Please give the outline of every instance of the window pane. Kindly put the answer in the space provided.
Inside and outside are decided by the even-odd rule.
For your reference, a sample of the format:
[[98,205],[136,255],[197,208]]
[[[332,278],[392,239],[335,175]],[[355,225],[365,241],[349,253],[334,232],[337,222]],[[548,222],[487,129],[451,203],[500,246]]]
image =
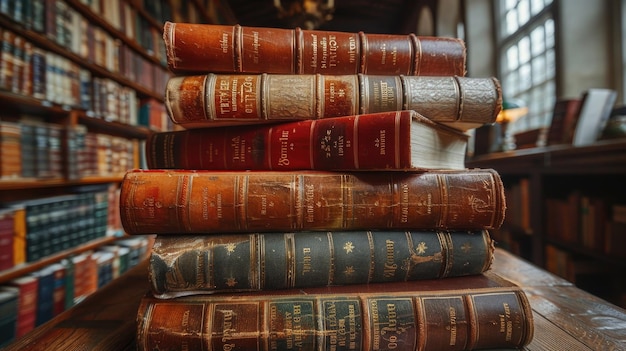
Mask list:
[[519,42],[519,56],[520,64],[523,64],[529,62],[530,58],[530,41],[529,37],[525,36]]
[[517,46],[514,45],[509,48],[506,55],[507,61],[506,68],[507,66],[507,71],[509,71],[517,69],[519,65],[518,56],[518,50]]
[[532,80],[534,85],[542,84],[546,79],[546,72],[545,55],[535,57],[532,61]]
[[545,29],[545,42],[546,47],[554,47],[555,43],[554,22],[552,19],[547,19],[549,20],[546,20],[544,25]]
[[530,13],[529,4],[528,0],[521,0],[519,3],[517,8],[518,12],[519,24],[520,26],[524,24],[528,21],[530,17]]
[[556,67],[555,54],[554,49],[551,49],[546,52],[546,78],[549,79],[555,79],[556,71]]
[[538,26],[538,27],[534,29],[531,33],[531,43],[532,55],[535,56],[540,54],[544,52],[545,51],[544,28],[543,26]]
[[526,90],[530,88],[532,84],[531,81],[531,69],[530,64],[524,64],[520,67],[519,72],[519,84],[520,90]]
[[511,34],[515,32],[518,28],[517,16],[517,12],[514,8],[507,13],[506,18],[506,35]]
[[540,12],[544,7],[544,5],[543,0],[532,0],[531,3],[531,14],[534,15]]

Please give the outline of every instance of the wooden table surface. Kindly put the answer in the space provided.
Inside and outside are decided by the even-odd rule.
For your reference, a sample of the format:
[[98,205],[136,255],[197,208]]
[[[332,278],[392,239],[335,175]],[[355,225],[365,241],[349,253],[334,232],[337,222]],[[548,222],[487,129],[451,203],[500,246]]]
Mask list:
[[[534,351],[557,350],[575,351],[580,350],[626,350],[626,310],[618,307],[581,290],[570,283],[535,266],[501,249],[497,249],[493,266],[493,270],[524,288],[529,298],[534,312],[535,332],[533,340],[525,349]],[[7,347],[3,350],[79,350],[102,351],[135,350],[135,340],[136,328],[135,319],[140,299],[148,290],[146,261],[90,296],[81,303],[34,330]]]

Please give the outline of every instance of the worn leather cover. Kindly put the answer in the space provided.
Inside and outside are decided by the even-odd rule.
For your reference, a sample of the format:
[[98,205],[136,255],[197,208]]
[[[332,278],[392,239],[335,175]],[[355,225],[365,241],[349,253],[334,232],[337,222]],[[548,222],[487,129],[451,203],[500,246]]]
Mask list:
[[168,65],[173,72],[183,74],[207,72],[226,73],[324,74],[354,74],[358,73],[392,75],[451,76],[465,76],[466,51],[464,42],[457,38],[405,35],[380,34],[359,32],[355,33],[314,30],[251,27],[236,25],[221,25],[165,22],[163,34]]
[[499,80],[492,78],[436,77],[383,75],[257,74],[210,74],[176,76],[169,79],[166,89],[165,103],[169,115],[173,122],[189,128],[210,126],[220,124],[244,124],[293,120],[314,119],[370,113],[404,110],[412,110],[432,120],[463,130],[495,122],[502,105],[502,95]]
[[441,170],[423,172],[404,172],[264,171],[140,170],[127,171],[121,185],[120,204],[121,221],[128,234],[144,234],[207,233],[310,230],[439,229],[497,229],[502,223],[506,206],[503,185],[498,173],[491,169],[471,169],[459,171]]
[[316,288],[286,289],[267,292],[186,296],[168,300],[158,299],[149,295],[144,297],[138,310],[137,346],[139,351],[161,349],[220,350],[228,349],[263,350],[271,349],[284,350],[296,348],[300,350],[438,350],[511,349],[522,347],[531,341],[534,329],[532,312],[525,293],[518,287],[491,272],[477,275],[443,279]]

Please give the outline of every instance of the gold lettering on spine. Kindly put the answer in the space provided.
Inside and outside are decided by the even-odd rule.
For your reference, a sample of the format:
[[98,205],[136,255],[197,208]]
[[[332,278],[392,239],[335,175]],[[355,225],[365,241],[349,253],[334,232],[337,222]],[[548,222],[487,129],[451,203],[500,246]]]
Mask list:
[[326,326],[325,331],[329,337],[329,346],[330,346],[329,350],[336,350],[338,342],[338,327],[337,312],[335,303],[330,302],[326,310]]
[[305,187],[304,199],[305,213],[305,221],[308,223],[313,223],[315,219],[315,215],[314,192],[314,186],[310,184],[306,184]]
[[294,339],[294,346],[301,349],[303,345],[303,336],[304,332],[302,326],[301,305],[297,304],[293,308],[293,323],[292,327]]
[[377,301],[372,299],[370,302],[370,309],[372,328],[372,350],[380,350],[380,339],[381,335],[379,327],[380,327],[379,322],[379,317]]
[[253,77],[248,76],[245,77],[241,87],[241,101],[244,107],[244,112],[249,114],[255,112],[255,107],[257,103],[257,96],[254,83],[253,85]]
[[311,58],[310,67],[315,68],[317,68],[318,64],[318,36],[315,34],[311,34],[312,57]]
[[303,259],[303,269],[302,274],[308,273],[312,272],[312,264],[311,249],[307,247],[306,247],[302,249]]
[[401,183],[400,185],[400,189],[401,193],[400,195],[401,217],[400,222],[402,223],[406,223],[408,222],[409,212],[409,187],[407,183]]
[[221,340],[224,344],[222,346],[223,351],[229,351],[234,349],[235,345],[232,341],[234,337],[234,332],[237,332],[233,327],[233,320],[234,312],[231,310],[222,310],[223,315],[222,336]]
[[[181,325],[182,326],[182,330],[187,330],[189,323],[190,310],[186,310],[183,314]],[[187,340],[185,338],[182,342],[181,346],[181,350],[189,350],[189,345]]]
[[218,82],[216,94],[218,98],[218,103],[220,114],[229,114],[232,110],[229,97],[230,89],[230,80],[226,77],[222,77]]
[[351,36],[350,35],[349,42],[349,53],[348,51],[349,57],[349,62],[352,63],[356,62],[357,56],[357,43],[355,37]]
[[278,139],[280,146],[280,155],[278,161],[278,165],[281,166],[287,166],[291,163],[290,162],[288,155],[289,147],[289,131],[287,130],[283,130],[285,131],[282,131],[280,136]]
[[260,63],[259,62],[259,49],[260,45],[259,38],[259,32],[257,31],[253,31],[253,45],[252,43],[253,51],[253,62],[256,64]]
[[512,337],[513,329],[513,322],[511,319],[511,314],[510,305],[507,303],[503,303],[504,313],[499,315],[500,321],[500,332],[505,334],[505,341],[511,341]]
[[448,312],[450,324],[449,326],[450,334],[449,344],[450,346],[454,346],[456,345],[457,337],[457,312],[455,308],[451,306],[450,305]]
[[335,35],[330,35],[329,38],[329,67],[333,67],[337,66],[338,60],[337,62],[338,53],[337,55],[338,45],[337,40]]
[[387,239],[386,242],[386,258],[384,266],[384,273],[383,273],[385,278],[390,278],[394,276],[397,269],[397,265],[394,260],[395,254],[394,241]]
[[226,54],[228,53],[229,45],[229,38],[228,33],[223,33],[222,36],[221,40],[219,41],[220,45],[221,50],[222,48],[222,53]]

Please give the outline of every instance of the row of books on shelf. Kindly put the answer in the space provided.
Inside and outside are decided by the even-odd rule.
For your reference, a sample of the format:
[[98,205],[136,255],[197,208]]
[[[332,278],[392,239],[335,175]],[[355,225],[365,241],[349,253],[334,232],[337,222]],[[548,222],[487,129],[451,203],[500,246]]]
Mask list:
[[[134,125],[138,124],[138,107],[141,103],[135,90],[111,78],[93,76],[91,71],[66,57],[50,51],[36,47],[23,37],[6,28],[0,28],[2,41],[0,48],[0,89],[6,91],[38,99],[47,104],[56,104],[66,107],[85,110],[91,116]],[[120,65],[113,67],[109,67],[109,71],[118,73],[134,84],[138,84],[151,92],[161,92],[165,87],[167,73],[159,66],[149,62],[130,49],[120,45],[117,51],[110,54]],[[91,62],[100,63],[87,58]]]
[[548,238],[561,242],[578,245],[590,251],[614,257],[622,257],[626,252],[626,219],[624,215],[626,211],[626,205],[619,203],[614,203],[604,197],[590,195],[577,191],[573,191],[565,198],[549,198],[545,199],[546,215],[546,230]]
[[115,0],[103,2],[98,1],[34,0],[26,0],[8,1],[4,0],[0,6],[0,12],[21,25],[26,29],[40,34],[84,58],[92,57],[91,62],[95,62],[115,73],[119,70],[113,69],[116,59],[112,52],[104,51],[95,54],[91,51],[97,51],[113,45],[120,45],[120,40],[112,37],[108,28],[102,28],[81,12],[91,11],[94,17],[101,18],[119,34],[123,34],[127,40],[134,41],[144,48],[148,53],[164,65],[166,61],[163,42],[160,37],[160,31],[132,6],[134,5],[127,1]]
[[[441,40],[441,52],[430,54],[429,38],[220,26],[166,23],[163,31],[170,69],[178,75],[169,79],[165,99],[170,119],[183,130],[150,134],[145,147],[148,169],[127,171],[120,188],[120,219],[125,232],[132,236],[156,235],[148,264],[149,292],[142,298],[137,314],[137,349],[169,348],[260,349],[420,349],[424,350],[502,348],[522,347],[532,339],[533,325],[529,302],[522,289],[490,272],[495,247],[488,231],[501,227],[506,207],[503,184],[498,173],[490,169],[466,169],[464,162],[468,129],[495,119],[502,102],[498,80],[464,77],[464,59],[446,50],[460,42]],[[340,71],[324,70],[341,63]],[[396,56],[385,56],[387,48]],[[306,75],[307,69],[320,70]]]
[[121,239],[113,243],[99,248],[74,255],[48,265],[36,271],[0,284],[0,347],[20,337],[78,303],[98,289],[139,263],[146,255],[149,249],[149,238],[137,238]]
[[119,190],[115,184],[98,186],[94,189],[90,188],[77,189],[77,193],[2,204],[0,212],[0,270],[12,268],[26,263],[35,262],[41,259],[99,238],[118,236],[123,234],[120,223],[118,210]]
[[76,180],[91,176],[121,176],[128,169],[135,165],[136,157],[137,141],[121,137],[88,131],[84,125],[64,126],[60,124],[43,122],[43,120],[24,117],[17,122],[0,121],[0,179],[16,181],[34,179],[61,179]]

